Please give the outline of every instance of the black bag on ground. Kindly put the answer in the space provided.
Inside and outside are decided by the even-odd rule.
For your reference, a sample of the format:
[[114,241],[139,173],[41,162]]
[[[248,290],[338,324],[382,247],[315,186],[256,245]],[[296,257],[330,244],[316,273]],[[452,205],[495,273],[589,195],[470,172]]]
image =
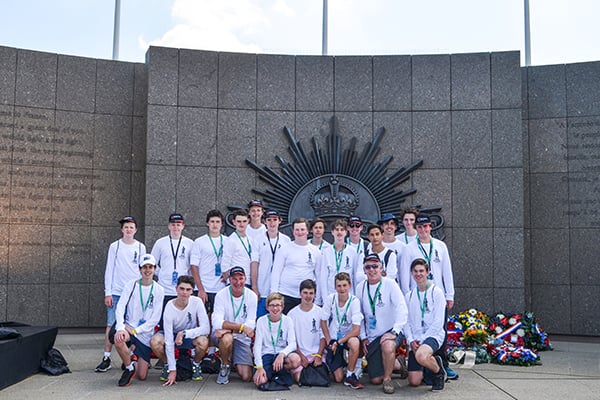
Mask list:
[[329,387],[330,384],[329,371],[326,365],[324,364],[317,366],[310,364],[301,370],[300,379],[299,385],[305,386]]
[[219,373],[221,365],[221,361],[214,353],[203,358],[200,365],[201,365],[201,369],[203,373],[211,374],[215,374]]
[[48,351],[46,358],[41,360],[40,369],[50,375],[56,376],[65,373],[70,373],[70,371],[66,360],[59,350],[53,348]]
[[4,327],[0,327],[0,340],[6,340],[11,339],[18,338],[22,336],[18,331],[12,328]]
[[182,381],[191,380],[193,373],[192,362],[190,358],[189,350],[185,349],[179,349],[179,357],[176,361],[176,381]]

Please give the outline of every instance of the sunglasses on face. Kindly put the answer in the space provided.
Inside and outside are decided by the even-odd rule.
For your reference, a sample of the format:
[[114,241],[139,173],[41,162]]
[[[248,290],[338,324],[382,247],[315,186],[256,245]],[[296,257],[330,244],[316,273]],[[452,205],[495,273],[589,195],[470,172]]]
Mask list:
[[362,227],[362,224],[354,223],[355,224],[350,224],[349,227],[352,228],[358,228]]
[[364,267],[364,269],[368,270],[372,269],[376,269],[380,267],[380,265],[378,264],[365,264]]

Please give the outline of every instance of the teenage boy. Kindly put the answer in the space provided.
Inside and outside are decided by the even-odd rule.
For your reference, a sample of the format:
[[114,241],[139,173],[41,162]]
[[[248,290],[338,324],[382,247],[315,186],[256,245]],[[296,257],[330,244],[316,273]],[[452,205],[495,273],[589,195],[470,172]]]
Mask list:
[[382,276],[387,277],[395,281],[397,278],[397,258],[394,250],[387,248],[383,243],[383,228],[378,225],[371,225],[367,228],[368,236],[370,243],[368,246],[368,253],[374,253],[378,255],[382,263]]
[[[415,222],[418,237],[407,246],[402,259],[403,268],[410,268],[411,263],[418,258],[422,258],[426,260],[430,268],[428,279],[433,281],[444,293],[446,301],[446,318],[448,313],[452,309],[454,302],[454,292],[453,274],[451,262],[446,244],[442,241],[436,239],[431,236],[432,224],[429,216],[425,215],[419,215]],[[454,380],[458,378],[458,374],[453,370],[449,366],[445,350],[445,341],[438,352],[443,361],[448,379]],[[416,283],[413,278],[411,281],[411,289],[415,287]]]
[[300,358],[301,366],[292,372],[296,381],[299,383],[302,370],[310,364],[316,366],[320,366],[323,362],[323,354],[326,346],[326,342],[322,332],[320,323],[321,313],[321,308],[314,304],[317,286],[313,280],[308,279],[301,282],[300,289],[301,303],[289,311],[288,316],[292,319],[294,326],[297,346],[296,352]]
[[208,233],[196,239],[193,245],[190,258],[191,272],[198,289],[198,295],[204,303],[208,314],[212,313],[216,293],[226,286],[222,280],[222,270],[221,265],[223,250],[224,237],[221,232],[224,217],[220,211],[215,209],[208,212],[206,216],[206,222],[208,229]]
[[190,258],[193,241],[182,233],[185,226],[183,216],[178,213],[174,213],[169,216],[168,225],[169,235],[163,237],[157,240],[154,245],[151,254],[156,258],[158,269],[157,273],[158,279],[158,283],[164,288],[165,294],[164,302],[166,303],[177,296],[176,288],[179,276],[190,275]]
[[396,265],[397,275],[393,277],[389,276],[396,280],[400,286],[403,295],[408,293],[410,285],[410,272],[408,269],[404,270],[401,266],[401,256],[406,245],[400,240],[396,238],[395,234],[398,227],[398,220],[394,214],[388,213],[389,214],[384,214],[378,223],[383,229],[383,234],[382,245],[394,251],[396,258]]
[[418,218],[419,213],[418,209],[409,206],[403,209],[401,216],[402,223],[404,227],[405,232],[398,235],[397,238],[407,245],[411,242],[416,240],[417,234],[415,223],[417,216]]
[[319,218],[314,219],[312,222],[311,228],[312,238],[310,239],[310,243],[315,246],[321,251],[325,249],[331,245],[326,241],[323,238],[325,232],[326,224],[324,220]]
[[260,390],[268,390],[269,383],[282,386],[290,386],[294,381],[289,371],[296,369],[300,366],[300,358],[295,351],[297,346],[293,322],[288,316],[282,314],[284,306],[284,297],[278,293],[271,293],[267,298],[267,307],[269,314],[259,318],[256,325],[256,336],[254,346],[254,361],[257,370],[254,376],[254,383]]
[[[252,240],[246,233],[249,220],[249,213],[244,209],[238,209],[233,212],[233,223],[235,227],[235,231],[224,241],[223,254],[223,263],[222,267],[224,272],[224,282],[228,277],[228,270],[235,266],[240,266],[244,268],[247,277],[250,276],[251,270],[252,252],[256,250]],[[251,284],[251,280],[246,283]]]
[[365,322],[361,327],[362,348],[368,363],[368,371],[371,383],[376,384],[383,384],[383,392],[390,395],[396,390],[391,378],[395,363],[396,351],[403,338],[401,334],[403,328],[407,321],[407,308],[399,286],[393,280],[382,275],[382,264],[378,254],[370,253],[364,259],[363,266],[367,279],[361,283],[355,292],[360,299]]
[[[142,278],[132,280],[126,284],[122,292],[124,301],[120,301],[117,306],[115,332],[112,340],[125,368],[118,383],[119,386],[129,386],[137,374],[138,379],[145,380],[147,376],[151,355],[150,341],[156,325],[160,319],[164,294],[163,288],[152,279],[156,268],[156,262],[153,256],[146,253],[141,259],[139,267]],[[137,357],[137,362],[133,362],[129,349],[134,346],[133,354]]]
[[294,241],[289,244],[283,252],[277,252],[273,265],[271,281],[271,291],[280,293],[285,297],[285,314],[294,307],[301,303],[301,299],[298,297],[298,289],[302,281],[306,279],[315,280],[320,271],[322,255],[318,248],[312,245],[308,241],[308,221],[303,218],[299,218],[293,221],[293,229]]
[[346,243],[351,246],[355,249],[361,261],[363,257],[368,246],[368,242],[364,240],[361,236],[363,229],[363,224],[362,219],[358,216],[350,216],[348,219],[348,228],[349,234]]
[[354,287],[365,278],[359,263],[358,256],[354,248],[346,244],[345,240],[347,233],[347,222],[343,219],[338,219],[331,224],[331,231],[334,238],[334,243],[329,247],[321,252],[323,256],[319,283],[323,300],[336,291],[335,284],[336,286],[335,277],[338,273],[343,272],[347,273],[350,277],[351,283],[351,294],[354,294]]
[[432,391],[443,390],[446,377],[446,373],[440,356],[435,354],[442,346],[446,336],[444,326],[446,322],[445,315],[446,302],[443,291],[428,279],[430,270],[427,261],[422,258],[417,258],[411,264],[411,273],[416,285],[406,297],[409,312],[408,322],[405,326],[404,330],[409,347],[408,366],[408,381],[411,386],[418,386],[422,384],[424,367],[433,372],[433,380]]
[[[328,345],[326,360],[329,368],[333,373],[336,382],[342,382],[353,389],[360,389],[364,387],[359,381],[355,372],[355,367],[359,358],[360,348],[360,328],[363,316],[359,299],[351,294],[351,279],[348,273],[342,272],[335,275],[335,284],[336,292],[331,294],[325,299],[321,316],[321,326],[325,340]],[[344,359],[343,350],[348,350],[348,363]],[[347,366],[347,371],[344,378],[343,368]]]
[[266,233],[262,235],[254,242],[256,246],[256,251],[252,254],[255,259],[251,262],[251,271],[252,289],[259,298],[257,309],[257,317],[261,317],[267,313],[266,306],[266,297],[271,291],[271,277],[273,264],[275,256],[278,252],[285,252],[281,249],[292,241],[287,235],[279,232],[279,227],[282,220],[279,214],[276,210],[271,209],[265,213],[265,221],[267,228]]
[[265,225],[263,224],[262,219],[264,212],[264,208],[262,202],[259,200],[253,200],[248,203],[248,211],[250,220],[246,230],[246,234],[250,237],[252,241],[256,242],[260,238],[264,236],[266,229]]
[[212,324],[213,328],[212,335],[213,342],[218,346],[221,360],[221,369],[215,381],[219,384],[228,384],[232,362],[242,380],[248,382],[252,379],[253,361],[251,343],[255,330],[257,298],[256,294],[245,286],[246,280],[245,270],[241,267],[235,266],[229,270],[230,286],[222,289],[216,294],[214,311],[212,315]]
[[101,362],[95,369],[96,372],[107,372],[111,367],[111,356],[112,345],[109,339],[109,333],[113,324],[115,323],[115,311],[124,286],[131,281],[140,277],[139,264],[141,255],[146,253],[146,248],[144,244],[137,241],[134,237],[137,231],[137,223],[133,216],[125,216],[119,221],[121,228],[122,238],[112,243],[109,247],[105,272],[105,296],[104,301],[107,311],[107,324],[105,332],[104,354]]
[[200,299],[193,295],[195,283],[192,276],[183,275],[178,277],[176,288],[177,296],[166,304],[163,313],[163,323],[164,333],[156,333],[151,340],[151,347],[156,356],[165,363],[159,380],[166,382],[162,386],[170,386],[176,383],[176,365],[175,348],[180,349],[180,357],[187,357],[189,348],[195,351],[192,364],[193,372],[192,379],[197,381],[202,380],[200,363],[208,347],[208,335],[210,331],[209,322],[204,305]]

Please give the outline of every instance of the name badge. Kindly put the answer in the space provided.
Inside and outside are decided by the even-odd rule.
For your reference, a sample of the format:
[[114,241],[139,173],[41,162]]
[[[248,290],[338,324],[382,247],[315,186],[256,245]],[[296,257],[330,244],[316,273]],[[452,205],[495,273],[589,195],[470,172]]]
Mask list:
[[177,285],[178,277],[178,273],[177,271],[173,271],[172,276],[172,285],[175,286]]
[[368,328],[372,330],[376,329],[376,323],[377,321],[375,316],[373,315],[369,316],[368,317]]
[[221,264],[219,263],[215,263],[215,276],[221,276],[222,273],[221,268]]

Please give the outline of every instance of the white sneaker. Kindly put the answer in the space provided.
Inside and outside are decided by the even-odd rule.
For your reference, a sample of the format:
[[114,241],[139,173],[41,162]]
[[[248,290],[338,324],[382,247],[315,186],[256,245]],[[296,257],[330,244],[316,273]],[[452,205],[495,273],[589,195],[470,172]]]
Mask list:
[[230,366],[228,365],[222,365],[220,369],[219,373],[216,379],[216,383],[221,384],[228,384],[229,382],[230,370]]

